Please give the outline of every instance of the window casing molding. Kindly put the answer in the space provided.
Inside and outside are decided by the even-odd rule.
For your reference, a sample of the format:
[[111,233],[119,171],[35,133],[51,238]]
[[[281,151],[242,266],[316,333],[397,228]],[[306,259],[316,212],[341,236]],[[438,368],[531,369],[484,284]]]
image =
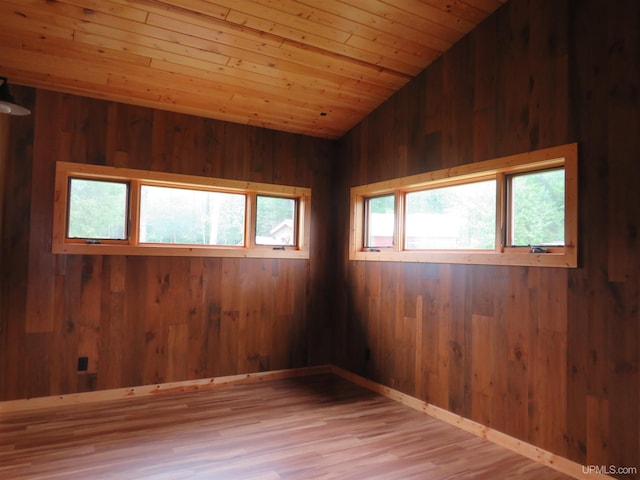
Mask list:
[[[311,188],[289,186],[150,171],[65,162],[56,162],[56,169],[53,224],[52,233],[52,253],[57,254],[177,256],[309,259],[309,252],[311,199]],[[188,244],[140,243],[140,194],[142,185],[159,186],[228,193],[246,194],[244,233],[244,246],[231,246]],[[124,240],[101,240],[97,242],[84,239],[67,237],[69,193],[70,178],[128,182],[129,186],[128,211],[128,238]],[[256,218],[256,199],[258,195],[264,195],[295,199],[297,204],[296,246],[285,246],[257,245],[255,240]]]
[[[349,260],[473,264],[577,268],[578,228],[578,159],[577,144],[573,143],[545,149],[399,178],[351,188],[350,213]],[[489,179],[496,179],[496,199],[495,248],[485,250],[408,250],[404,248],[404,206],[406,193],[438,187],[464,184]],[[513,174],[545,170],[554,168],[564,168],[565,173],[564,194],[564,245],[545,248],[546,253],[532,253],[529,247],[509,247],[504,245],[507,226],[507,177]],[[368,198],[390,194],[395,195],[395,222],[393,247],[374,249],[364,247],[366,204]]]

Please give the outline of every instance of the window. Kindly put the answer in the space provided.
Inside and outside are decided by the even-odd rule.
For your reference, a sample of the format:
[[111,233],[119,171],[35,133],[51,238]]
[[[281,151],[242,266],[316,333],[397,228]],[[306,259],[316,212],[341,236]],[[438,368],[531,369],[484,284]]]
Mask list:
[[509,235],[507,246],[525,246],[529,245],[544,246],[558,246],[564,245],[565,198],[565,181],[564,168],[514,175],[509,177],[510,210],[508,216],[510,227],[508,231]]
[[384,248],[393,247],[395,234],[395,217],[394,212],[395,196],[392,194],[383,196],[368,198],[366,202],[367,206],[367,211],[365,221],[366,225],[365,247],[370,248]]
[[294,199],[288,198],[258,195],[257,199],[256,222],[256,232],[255,243],[259,245],[296,246],[296,203]]
[[482,181],[406,193],[405,248],[409,250],[428,249],[490,249],[494,248],[495,228],[496,180]]
[[69,210],[67,232],[68,238],[81,238],[95,240],[124,240],[127,236],[128,183],[124,182],[90,180],[78,178],[71,178],[69,184],[70,195],[69,200]]
[[56,196],[54,202],[54,220],[52,249],[54,253],[95,254],[217,256],[292,258],[308,258],[310,199],[310,189],[303,188],[98,166],[58,162],[56,170]]
[[577,267],[577,144],[571,144],[542,150],[351,188],[350,260],[361,260],[550,266],[561,267]]
[[241,194],[148,185],[141,185],[140,220],[140,243],[212,245],[225,246],[243,246],[246,203],[246,196]]

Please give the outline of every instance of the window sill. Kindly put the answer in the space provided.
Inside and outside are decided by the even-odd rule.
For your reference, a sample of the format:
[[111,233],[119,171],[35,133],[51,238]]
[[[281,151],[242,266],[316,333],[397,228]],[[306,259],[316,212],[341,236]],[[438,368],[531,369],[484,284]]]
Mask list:
[[53,244],[52,253],[57,254],[102,255],[153,256],[173,256],[206,257],[253,258],[304,259],[309,259],[309,250],[287,247],[283,250],[270,248],[220,247],[198,246],[146,245],[142,244],[134,246],[128,245],[102,244],[87,244],[68,243],[64,244]]
[[376,261],[399,262],[426,263],[467,264],[492,265],[573,268],[577,268],[577,248],[567,245],[564,252],[558,253],[499,252],[493,251],[373,251],[352,251],[349,260],[354,261]]

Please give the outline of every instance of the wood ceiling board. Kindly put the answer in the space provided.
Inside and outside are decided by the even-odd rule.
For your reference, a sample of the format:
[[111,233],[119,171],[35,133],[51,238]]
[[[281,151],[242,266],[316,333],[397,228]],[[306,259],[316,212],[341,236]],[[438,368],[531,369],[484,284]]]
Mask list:
[[0,2],[0,39],[5,47],[0,54],[0,75],[8,77],[10,82],[105,99],[325,138],[339,138],[500,6],[504,0],[471,0],[450,2],[443,0],[12,0]]

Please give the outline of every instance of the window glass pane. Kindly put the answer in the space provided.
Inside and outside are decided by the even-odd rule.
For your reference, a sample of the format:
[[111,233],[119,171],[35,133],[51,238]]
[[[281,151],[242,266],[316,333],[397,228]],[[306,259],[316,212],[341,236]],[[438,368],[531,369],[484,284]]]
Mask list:
[[102,181],[71,178],[69,186],[68,238],[107,239],[122,240],[127,238],[127,222],[128,184],[123,182]]
[[394,216],[395,204],[395,196],[393,194],[384,196],[369,198],[366,202],[366,232],[365,248],[388,247],[392,247],[394,243],[395,220]]
[[140,241],[147,243],[188,244],[209,245],[236,246],[244,245],[245,195],[144,185],[141,188],[140,230]]
[[564,187],[565,183],[564,169],[557,169],[512,176],[511,181],[511,198],[512,202],[511,233],[512,245],[516,246],[539,245],[564,245],[564,217],[565,209],[564,200],[565,196]]
[[257,245],[267,245],[290,246],[296,245],[296,226],[295,222],[296,208],[296,200],[288,198],[265,196],[257,195],[256,224],[256,236],[255,241]]
[[406,197],[405,242],[405,249],[495,249],[496,180],[490,180],[408,193]]

